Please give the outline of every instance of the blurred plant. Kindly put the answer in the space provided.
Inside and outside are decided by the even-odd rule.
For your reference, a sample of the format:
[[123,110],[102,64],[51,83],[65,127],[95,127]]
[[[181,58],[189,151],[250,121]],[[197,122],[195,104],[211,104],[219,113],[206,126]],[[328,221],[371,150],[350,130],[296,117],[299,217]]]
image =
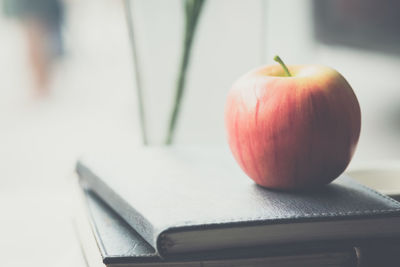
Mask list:
[[165,142],[166,146],[172,144],[176,127],[177,120],[179,113],[182,99],[185,87],[186,76],[190,58],[192,47],[193,40],[195,35],[198,22],[201,12],[205,0],[184,0],[185,18],[184,40],[180,66],[177,79],[175,96],[173,108],[171,113],[168,127],[167,136]]
[[[176,85],[176,89],[173,108],[170,116],[165,144],[168,145],[172,144],[178,116],[185,87],[185,83],[192,47],[193,40],[195,35],[196,29],[203,5],[206,0],[183,0],[184,6],[185,18],[184,39],[180,65]],[[144,145],[148,145],[148,141],[146,125],[143,92],[141,82],[141,76],[140,67],[134,33],[134,28],[131,7],[131,0],[125,0],[125,4],[126,18],[128,26],[128,31],[131,44],[133,61],[135,69],[136,89],[139,112],[140,125],[142,136],[142,141]]]
[[140,66],[138,56],[135,39],[133,21],[131,10],[131,0],[124,0],[125,8],[125,12],[128,29],[128,32],[132,50],[132,54],[135,72],[136,90],[138,107],[139,115],[139,120],[142,138],[143,145],[148,145],[147,128],[146,126],[145,113],[143,95],[142,89],[141,78]]

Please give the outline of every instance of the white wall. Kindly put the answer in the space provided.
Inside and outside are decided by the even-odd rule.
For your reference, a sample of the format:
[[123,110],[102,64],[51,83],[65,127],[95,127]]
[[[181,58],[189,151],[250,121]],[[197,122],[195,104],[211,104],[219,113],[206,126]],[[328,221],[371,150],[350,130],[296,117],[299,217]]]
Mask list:
[[[380,159],[400,156],[400,148],[398,128],[390,118],[390,112],[400,105],[400,79],[397,74],[400,69],[400,59],[396,57],[352,48],[327,46],[316,42],[313,36],[313,14],[311,0],[290,1],[234,0],[207,1],[201,18],[193,50],[186,91],[177,130],[176,143],[225,143],[223,119],[223,110],[226,94],[234,80],[248,70],[262,64],[271,64],[274,55],[279,54],[287,64],[299,64],[316,63],[328,65],[335,68],[344,75],[353,87],[360,101],[363,117],[362,135],[355,160]],[[181,0],[170,1],[152,0],[143,1],[133,0],[136,5],[138,41],[142,42],[140,47],[145,79],[146,103],[150,118],[150,130],[154,144],[160,144],[163,140],[173,97],[179,55],[181,47],[182,19]]]

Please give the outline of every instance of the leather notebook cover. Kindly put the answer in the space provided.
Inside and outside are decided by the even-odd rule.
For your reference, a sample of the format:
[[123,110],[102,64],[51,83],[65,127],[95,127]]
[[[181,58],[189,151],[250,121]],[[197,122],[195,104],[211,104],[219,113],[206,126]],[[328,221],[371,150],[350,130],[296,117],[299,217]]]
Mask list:
[[182,148],[170,147],[166,148],[122,149],[108,152],[103,155],[98,153],[82,158],[77,165],[77,171],[82,182],[99,196],[163,256],[172,254],[191,253],[199,251],[266,245],[284,245],[293,243],[316,242],[331,240],[361,240],[377,238],[395,237],[400,235],[400,204],[392,199],[360,185],[348,177],[341,176],[333,183],[317,190],[306,192],[280,192],[268,190],[254,184],[239,168],[228,151],[224,149],[200,148]]
[[[149,244],[122,219],[92,192],[84,190],[82,200],[85,202],[78,205],[84,205],[85,214],[79,214],[79,220],[88,220],[91,229],[83,229],[83,231],[88,231],[93,233],[93,237],[87,236],[87,233],[83,233],[84,240],[81,242],[94,242],[85,239],[96,239],[96,244],[101,255],[104,264],[116,264],[128,262],[133,263],[156,262],[160,262],[161,261],[153,247]],[[95,260],[101,260],[96,258]]]
[[170,261],[165,261],[160,258],[155,251],[145,240],[120,218],[117,214],[92,192],[78,188],[81,201],[79,201],[75,218],[75,225],[88,266],[122,266],[183,266],[187,267],[218,266],[300,266],[354,266],[357,261],[355,251],[352,247],[337,246],[326,248],[318,248],[308,249],[300,248],[287,250],[283,253],[272,255],[266,250],[262,248],[247,250],[239,250],[214,253],[208,253],[200,258],[190,257],[177,259]]

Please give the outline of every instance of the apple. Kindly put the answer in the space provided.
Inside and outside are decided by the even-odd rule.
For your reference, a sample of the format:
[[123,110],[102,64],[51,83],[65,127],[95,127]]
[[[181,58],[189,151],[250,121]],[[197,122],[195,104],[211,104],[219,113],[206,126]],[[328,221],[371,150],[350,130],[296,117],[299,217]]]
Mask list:
[[341,74],[332,68],[320,65],[293,65],[287,67],[277,55],[274,59],[281,64],[264,66],[251,71],[240,78],[234,83],[228,95],[225,110],[225,121],[229,145],[234,157],[245,173],[259,185],[268,188],[282,190],[296,190],[317,187],[329,183],[339,176],[347,167],[354,153],[360,135],[361,123],[361,115],[359,103],[350,85]]

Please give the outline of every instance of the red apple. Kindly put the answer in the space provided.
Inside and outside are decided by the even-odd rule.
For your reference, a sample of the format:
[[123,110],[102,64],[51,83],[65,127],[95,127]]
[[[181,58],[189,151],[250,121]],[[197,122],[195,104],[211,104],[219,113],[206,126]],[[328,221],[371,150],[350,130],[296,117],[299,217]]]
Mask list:
[[361,125],[361,116],[359,103],[350,85],[341,74],[329,67],[318,65],[294,65],[287,68],[277,56],[275,60],[282,64],[266,66],[250,71],[235,82],[228,96],[225,111],[225,120],[230,148],[235,158],[245,173],[259,185],[269,188],[285,190],[301,189],[319,186],[329,183],[340,175],[347,167],[353,155],[359,138]]

